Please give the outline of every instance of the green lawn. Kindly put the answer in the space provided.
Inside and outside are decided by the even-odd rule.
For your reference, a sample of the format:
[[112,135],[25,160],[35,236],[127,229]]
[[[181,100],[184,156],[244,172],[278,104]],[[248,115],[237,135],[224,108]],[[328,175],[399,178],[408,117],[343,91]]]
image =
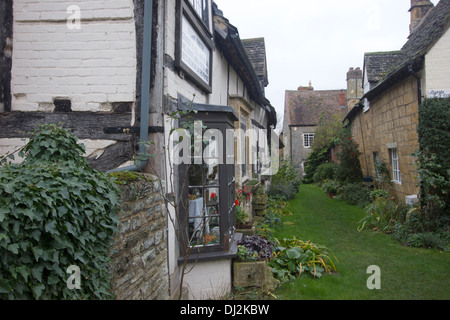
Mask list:
[[[353,206],[342,200],[330,199],[317,187],[312,185],[301,185],[300,190],[295,199],[290,202],[290,209],[294,212],[292,216],[283,217],[283,222],[290,222],[276,229],[274,236],[281,239],[295,236],[299,239],[306,240],[328,247],[335,255],[339,261],[337,265],[338,273],[324,276],[318,280],[306,275],[294,281],[286,283],[279,288],[275,293],[281,300],[300,300],[309,299],[320,300],[324,299],[357,300],[377,299],[382,300],[413,300],[423,299],[430,300],[434,299],[445,300],[450,299],[450,253],[444,253],[437,250],[404,247],[388,235],[369,230],[357,231],[358,222],[364,217],[364,212],[361,208]],[[367,267],[375,265],[381,268],[381,290],[369,290],[366,285],[367,280],[371,274],[367,274]]]

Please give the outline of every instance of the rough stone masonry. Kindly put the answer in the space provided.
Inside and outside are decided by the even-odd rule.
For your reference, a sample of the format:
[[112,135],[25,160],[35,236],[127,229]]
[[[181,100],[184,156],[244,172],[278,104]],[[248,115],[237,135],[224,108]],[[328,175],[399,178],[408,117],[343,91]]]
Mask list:
[[164,238],[164,231],[166,227],[165,206],[160,194],[161,186],[154,176],[147,174],[140,174],[138,179],[122,186],[122,194],[119,231],[115,239],[116,243],[112,254],[113,264],[113,289],[117,300],[169,300],[168,288],[167,251],[166,242]]

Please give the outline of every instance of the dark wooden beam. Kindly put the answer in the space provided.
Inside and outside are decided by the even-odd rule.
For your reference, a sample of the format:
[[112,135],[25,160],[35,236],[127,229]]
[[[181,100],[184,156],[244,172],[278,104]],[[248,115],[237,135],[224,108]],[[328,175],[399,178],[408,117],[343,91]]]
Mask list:
[[130,127],[131,119],[131,113],[119,114],[118,113],[112,114],[84,112],[51,113],[41,112],[8,112],[6,113],[0,113],[0,138],[23,138],[30,137],[33,130],[37,129],[39,124],[47,124],[52,123],[56,124],[61,123],[63,127],[67,128],[80,139],[95,139],[112,140],[128,142],[133,134],[117,133],[111,134],[105,133],[104,128],[111,127]]

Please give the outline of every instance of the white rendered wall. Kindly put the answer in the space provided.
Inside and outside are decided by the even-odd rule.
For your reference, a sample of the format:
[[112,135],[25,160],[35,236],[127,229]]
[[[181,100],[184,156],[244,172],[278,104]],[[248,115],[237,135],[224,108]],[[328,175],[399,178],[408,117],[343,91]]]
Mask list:
[[446,32],[425,56],[425,66],[426,88],[427,97],[433,91],[444,91],[445,95],[450,95],[450,29],[446,31]]
[[[52,0],[14,0],[14,7],[12,86],[12,111],[52,111],[52,103],[55,98],[71,99],[73,111],[110,111],[112,102],[135,102],[136,80],[136,41],[133,0],[122,0],[102,1],[98,0],[82,1]],[[66,22],[77,22],[70,18],[74,13],[66,10],[72,5],[77,5],[80,10],[80,29],[71,29]]]

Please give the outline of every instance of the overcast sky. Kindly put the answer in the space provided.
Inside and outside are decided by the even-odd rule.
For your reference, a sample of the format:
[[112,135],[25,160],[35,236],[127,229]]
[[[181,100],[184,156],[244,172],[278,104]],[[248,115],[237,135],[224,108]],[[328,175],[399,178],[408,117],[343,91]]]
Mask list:
[[[409,10],[411,5],[410,0],[241,0],[214,0],[231,24],[238,28],[241,39],[260,37],[264,37],[266,46],[269,82],[266,92],[266,96],[281,116],[284,112],[284,102],[285,90],[295,90],[300,86],[307,86],[311,80],[314,90],[346,89],[346,74],[350,67],[363,67],[363,57],[366,52],[399,50],[407,40],[409,32],[410,16]],[[436,5],[439,0],[431,0]]]

